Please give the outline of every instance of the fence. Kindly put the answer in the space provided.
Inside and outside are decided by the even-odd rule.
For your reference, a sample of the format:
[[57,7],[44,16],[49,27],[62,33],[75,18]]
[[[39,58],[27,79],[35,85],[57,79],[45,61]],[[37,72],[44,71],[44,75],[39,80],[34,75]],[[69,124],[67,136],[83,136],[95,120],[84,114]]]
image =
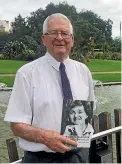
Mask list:
[[[122,113],[120,109],[115,109],[114,112],[114,116],[115,128],[111,128],[111,114],[107,112],[100,113],[98,116],[94,115],[92,123],[95,131],[95,133],[92,137],[90,152],[89,159],[91,164],[92,163],[113,163],[113,160],[112,135],[114,133],[116,137],[115,136],[116,150],[116,155],[117,163],[121,163],[121,151],[122,153],[121,146],[121,132],[122,128],[121,124],[122,118]],[[13,163],[19,163],[21,162],[21,158],[19,161],[19,158],[15,140],[11,138],[11,139],[6,140],[8,152],[10,162]]]
[[121,123],[122,119],[121,115],[122,113],[120,109],[115,109],[114,112],[114,118],[115,128],[112,128],[111,119],[111,114],[107,112],[100,113],[98,116],[94,116],[93,119],[93,124],[95,132],[95,133],[92,138],[91,146],[90,151],[90,162],[93,163],[113,163],[113,149],[112,134],[115,134],[116,152],[115,150],[116,154],[117,163],[121,163],[121,132],[122,128]]

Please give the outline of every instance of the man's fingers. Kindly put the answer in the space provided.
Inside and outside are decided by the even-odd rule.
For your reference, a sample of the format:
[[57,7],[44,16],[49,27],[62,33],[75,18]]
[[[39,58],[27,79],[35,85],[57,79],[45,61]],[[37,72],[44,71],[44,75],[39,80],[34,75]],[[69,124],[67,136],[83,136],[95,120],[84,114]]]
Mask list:
[[62,150],[62,152],[70,151],[72,148],[69,146],[67,146],[62,143],[59,145],[61,150]]
[[52,151],[59,152],[63,152],[65,150],[62,150],[59,144],[53,144],[55,145],[51,144],[53,145],[48,145],[48,146]]
[[55,148],[54,146],[53,151],[64,153],[67,151],[70,151],[71,149],[71,147],[67,146],[62,143],[58,144]]
[[61,136],[61,141],[65,144],[74,145],[72,146],[77,146],[77,142],[74,140],[64,136]]
[[51,134],[50,132],[48,138],[47,136],[47,141],[46,143],[47,147],[48,147],[52,150],[57,152],[61,152],[63,153],[67,151],[70,151],[72,148],[72,146],[77,146],[76,140],[75,142],[73,139],[67,137],[51,131]]
[[74,146],[77,146],[77,142],[75,140],[71,139],[70,140],[67,136],[66,143]]
[[65,152],[59,147],[57,147],[55,148],[51,149],[56,152]]

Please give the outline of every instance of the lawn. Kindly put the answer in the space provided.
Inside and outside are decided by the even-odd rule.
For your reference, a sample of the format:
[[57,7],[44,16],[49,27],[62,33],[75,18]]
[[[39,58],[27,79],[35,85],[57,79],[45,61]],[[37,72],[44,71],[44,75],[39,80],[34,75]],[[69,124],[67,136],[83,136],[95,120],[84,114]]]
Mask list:
[[[110,71],[108,72],[113,71],[121,71],[121,63],[120,61],[112,60],[102,60],[92,59],[91,61],[86,64],[89,68],[91,72],[105,72]],[[27,63],[26,61],[22,61],[6,60],[0,60],[0,74],[12,74],[16,73],[17,69],[18,69],[23,65]],[[121,74],[117,74],[113,73],[114,74],[95,74],[93,75],[93,79],[102,81],[103,82],[120,82],[121,80]],[[13,85],[14,80],[15,76],[0,76],[0,82],[2,82],[6,84],[8,85],[6,86],[12,87]]]
[[105,60],[91,59],[93,60],[89,60],[91,61],[85,64],[89,67],[90,71],[95,72],[100,72],[115,71],[121,71],[121,61],[113,60]]
[[94,74],[93,77],[93,79],[98,80],[100,80],[102,82],[121,82],[121,74]]
[[0,74],[6,73],[7,74],[12,74],[16,73],[17,70],[23,65],[27,63],[26,61],[22,61],[8,60],[0,60]]
[[3,83],[7,84],[8,87],[12,87],[14,82],[15,76],[0,76],[0,82]]
[[[100,80],[102,82],[121,82],[121,74],[97,74],[95,75],[94,73],[93,78],[95,80]],[[0,76],[0,82],[7,84],[7,86],[12,87],[13,85],[15,76]]]
[[[92,72],[100,72],[104,71],[102,72],[113,71],[120,71],[121,69],[121,61],[111,60],[103,60],[91,59],[93,60],[89,60],[91,61],[87,63],[86,64]],[[5,74],[9,74],[13,73],[12,74],[16,73],[17,69],[18,69],[23,65],[27,63],[26,61],[22,61],[8,60],[0,60],[0,74],[7,73]]]

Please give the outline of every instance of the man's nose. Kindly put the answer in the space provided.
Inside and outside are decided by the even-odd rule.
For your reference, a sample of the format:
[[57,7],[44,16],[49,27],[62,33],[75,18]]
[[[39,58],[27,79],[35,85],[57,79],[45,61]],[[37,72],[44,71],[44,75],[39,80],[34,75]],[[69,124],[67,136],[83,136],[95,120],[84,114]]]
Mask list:
[[56,39],[59,40],[63,40],[63,38],[61,34],[62,33],[58,33]]

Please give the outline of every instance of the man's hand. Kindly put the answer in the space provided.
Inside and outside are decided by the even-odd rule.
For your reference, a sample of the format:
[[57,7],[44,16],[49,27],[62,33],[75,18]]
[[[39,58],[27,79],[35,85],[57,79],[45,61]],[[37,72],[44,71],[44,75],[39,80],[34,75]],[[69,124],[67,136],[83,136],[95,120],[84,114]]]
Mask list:
[[[72,148],[72,146],[77,146],[77,145],[76,141],[73,140],[67,137],[61,135],[55,131],[47,130],[44,131],[44,137],[43,135],[44,139],[44,143],[47,147],[56,152],[63,152],[61,153],[68,151],[70,151]],[[67,145],[71,145],[71,147],[69,146],[65,146]]]
[[[50,130],[46,130],[38,128],[36,128],[24,123],[11,123],[11,128],[15,136],[18,136],[28,141],[33,142],[44,144],[49,148],[54,151],[57,152],[63,152],[70,151],[72,148],[72,146],[77,146],[77,143],[73,140],[67,137],[61,135],[55,131]],[[65,146],[67,145],[72,145],[70,146]]]

